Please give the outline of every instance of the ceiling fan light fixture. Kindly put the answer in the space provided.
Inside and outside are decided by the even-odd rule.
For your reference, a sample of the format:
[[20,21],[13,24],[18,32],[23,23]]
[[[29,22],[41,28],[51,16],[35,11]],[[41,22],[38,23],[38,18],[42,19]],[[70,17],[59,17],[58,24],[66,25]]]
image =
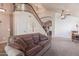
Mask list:
[[63,15],[62,14],[61,19],[64,19],[66,17]]

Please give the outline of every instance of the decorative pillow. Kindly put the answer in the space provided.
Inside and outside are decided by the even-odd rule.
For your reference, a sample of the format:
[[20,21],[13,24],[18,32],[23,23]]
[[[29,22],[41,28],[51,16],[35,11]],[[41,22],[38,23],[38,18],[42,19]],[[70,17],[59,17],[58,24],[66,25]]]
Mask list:
[[5,45],[5,50],[7,55],[8,53],[8,56],[24,56],[24,53],[23,52],[12,47],[7,45],[6,47]]
[[47,40],[49,38],[44,35],[40,34],[40,41]]
[[39,42],[39,34],[35,35],[33,35],[33,39],[35,44],[38,44]]

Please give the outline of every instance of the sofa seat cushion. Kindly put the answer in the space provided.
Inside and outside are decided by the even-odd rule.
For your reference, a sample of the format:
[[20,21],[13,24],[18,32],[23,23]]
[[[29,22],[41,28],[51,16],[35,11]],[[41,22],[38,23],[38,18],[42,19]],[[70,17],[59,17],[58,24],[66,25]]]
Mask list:
[[49,43],[51,42],[49,40],[45,40],[40,42],[39,41],[39,46],[40,44],[43,48],[44,47]]
[[33,48],[26,50],[26,55],[31,56],[36,55],[41,49],[42,51],[42,47],[39,45],[34,46]]

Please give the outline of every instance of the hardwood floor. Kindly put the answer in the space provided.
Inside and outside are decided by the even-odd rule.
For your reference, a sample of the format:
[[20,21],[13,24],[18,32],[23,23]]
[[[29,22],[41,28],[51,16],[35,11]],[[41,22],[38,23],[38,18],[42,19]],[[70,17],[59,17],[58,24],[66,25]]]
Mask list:
[[0,45],[0,53],[5,53],[4,48],[6,44],[7,43],[3,43],[1,44]]
[[79,56],[79,41],[75,42],[72,42],[72,39],[58,38],[54,38],[53,40],[52,38],[51,44],[51,48],[43,55],[46,56]]

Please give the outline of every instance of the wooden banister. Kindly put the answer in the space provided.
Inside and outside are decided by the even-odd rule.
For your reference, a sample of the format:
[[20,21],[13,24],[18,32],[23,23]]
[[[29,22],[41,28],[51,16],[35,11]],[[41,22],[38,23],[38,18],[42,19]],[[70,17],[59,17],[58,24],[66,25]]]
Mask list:
[[35,10],[31,4],[27,3],[32,9],[36,15],[35,17],[39,18],[37,20],[45,31],[47,33],[43,25],[43,23],[39,17]]

